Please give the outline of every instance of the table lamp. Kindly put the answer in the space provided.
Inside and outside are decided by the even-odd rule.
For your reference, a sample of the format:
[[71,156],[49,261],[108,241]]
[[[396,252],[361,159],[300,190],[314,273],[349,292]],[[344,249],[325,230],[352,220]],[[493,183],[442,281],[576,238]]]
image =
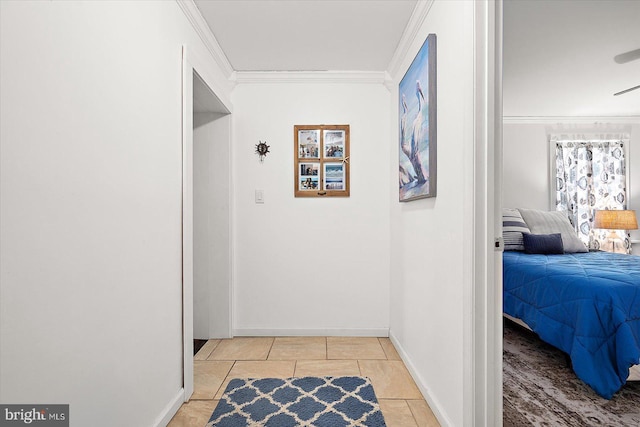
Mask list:
[[596,210],[595,212],[593,229],[604,229],[611,230],[607,238],[612,241],[612,247],[614,253],[615,251],[615,240],[619,240],[619,237],[615,230],[634,230],[638,228],[635,211],[633,210]]

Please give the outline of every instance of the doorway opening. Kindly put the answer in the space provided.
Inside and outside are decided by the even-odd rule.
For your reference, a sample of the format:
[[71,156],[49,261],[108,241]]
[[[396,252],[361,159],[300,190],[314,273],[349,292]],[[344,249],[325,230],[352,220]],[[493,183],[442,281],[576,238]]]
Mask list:
[[193,169],[193,257],[194,339],[205,340],[216,338],[228,338],[230,334],[230,295],[229,291],[230,275],[230,152],[230,114],[224,110],[213,93],[195,70],[193,76]]
[[214,80],[206,62],[183,47],[183,73],[182,204],[183,326],[183,372],[184,400],[188,401],[193,392],[194,376],[194,339],[229,338],[232,330],[231,295],[232,252],[231,223],[231,111],[228,103],[223,102],[214,90]]

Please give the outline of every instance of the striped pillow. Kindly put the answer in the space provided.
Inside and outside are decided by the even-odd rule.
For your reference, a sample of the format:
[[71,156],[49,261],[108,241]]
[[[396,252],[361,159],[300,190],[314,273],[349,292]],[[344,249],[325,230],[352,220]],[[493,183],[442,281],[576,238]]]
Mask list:
[[524,251],[523,233],[530,233],[530,230],[517,209],[503,208],[503,229],[504,251]]

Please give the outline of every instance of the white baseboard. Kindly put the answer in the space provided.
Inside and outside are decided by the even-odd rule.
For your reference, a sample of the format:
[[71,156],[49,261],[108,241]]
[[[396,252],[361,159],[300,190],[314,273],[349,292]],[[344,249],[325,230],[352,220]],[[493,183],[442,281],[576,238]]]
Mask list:
[[156,427],[166,427],[184,402],[184,390],[185,389],[181,388],[173,399],[169,402],[156,421],[153,425]]
[[396,349],[405,365],[409,371],[415,382],[430,408],[442,427],[447,427],[453,425],[451,421],[443,411],[439,402],[430,392],[424,381],[417,371],[411,359],[395,337],[390,331],[389,337]]
[[345,328],[307,329],[288,329],[266,328],[239,328],[233,330],[233,336],[348,336],[371,337],[389,337],[389,328],[357,328],[353,329]]

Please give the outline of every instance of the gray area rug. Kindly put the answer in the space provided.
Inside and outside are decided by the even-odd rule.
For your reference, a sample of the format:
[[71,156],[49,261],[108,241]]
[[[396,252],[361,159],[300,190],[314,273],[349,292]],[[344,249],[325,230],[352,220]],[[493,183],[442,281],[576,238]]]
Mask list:
[[578,378],[568,364],[568,360],[563,352],[540,340],[536,334],[505,319],[504,334],[503,371],[503,384],[504,426],[524,427],[529,426],[605,426],[636,427],[640,426],[640,382],[629,382],[610,400],[603,399]]

